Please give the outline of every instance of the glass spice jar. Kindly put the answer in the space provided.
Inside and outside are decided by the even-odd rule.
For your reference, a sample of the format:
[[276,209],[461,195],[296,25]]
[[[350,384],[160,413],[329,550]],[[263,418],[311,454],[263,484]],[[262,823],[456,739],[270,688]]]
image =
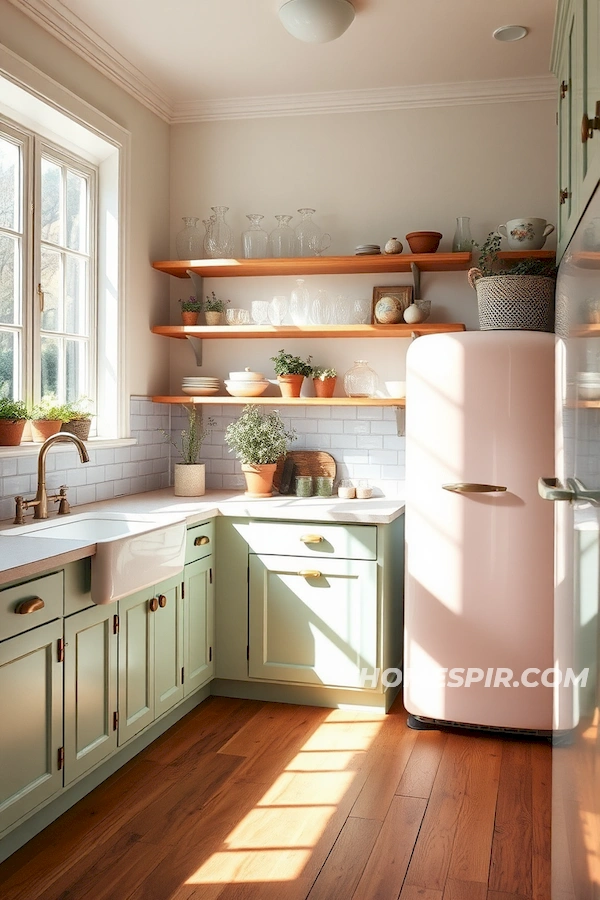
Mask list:
[[333,477],[320,475],[322,476],[316,476],[315,481],[316,495],[319,497],[331,497],[333,490]]
[[356,494],[356,490],[350,479],[342,479],[338,487],[338,497],[345,499],[351,499],[355,498]]
[[313,493],[313,477],[309,475],[298,475],[295,480],[295,492],[297,497],[310,497]]

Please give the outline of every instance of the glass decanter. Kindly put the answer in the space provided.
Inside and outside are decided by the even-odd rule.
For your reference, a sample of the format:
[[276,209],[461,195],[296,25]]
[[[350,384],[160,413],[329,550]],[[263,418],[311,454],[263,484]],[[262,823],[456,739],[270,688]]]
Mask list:
[[203,220],[203,224],[205,228],[205,234],[203,240],[203,251],[205,259],[210,257],[210,246],[209,242],[212,226],[215,220],[215,216],[213,214],[210,218]]
[[310,324],[310,295],[304,279],[297,279],[295,289],[291,292],[290,301],[290,314],[292,322],[295,326],[304,326]]
[[376,393],[378,382],[378,377],[374,370],[370,368],[367,361],[363,360],[357,360],[354,364],[344,375],[344,388],[348,397],[373,397]]
[[473,245],[470,229],[470,217],[457,217],[456,222],[456,228],[453,240],[452,249],[453,252],[471,252]]
[[210,234],[207,240],[210,258],[229,258],[233,257],[233,238],[231,229],[225,219],[225,215],[229,208],[224,206],[217,206],[211,208],[216,217],[210,229]]
[[296,252],[299,257],[309,257],[318,255],[317,248],[321,246],[322,236],[321,229],[311,220],[316,210],[309,208],[302,208],[297,211],[301,215],[301,220],[295,230],[296,242]]
[[176,246],[177,258],[180,260],[191,260],[203,258],[203,241],[201,233],[197,226],[199,219],[198,217],[183,217],[184,227],[176,236]]
[[275,218],[278,223],[277,227],[270,233],[269,240],[270,253],[273,258],[288,258],[296,256],[296,238],[294,230],[288,225],[293,216],[285,215],[276,215]]
[[269,235],[262,228],[260,223],[264,216],[255,214],[247,214],[250,224],[249,228],[242,233],[242,249],[243,257],[250,259],[264,258],[268,257],[268,253]]

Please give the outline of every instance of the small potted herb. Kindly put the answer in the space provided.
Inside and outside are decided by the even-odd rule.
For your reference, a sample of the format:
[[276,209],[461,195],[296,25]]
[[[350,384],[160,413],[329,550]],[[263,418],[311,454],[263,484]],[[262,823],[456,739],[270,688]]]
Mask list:
[[197,462],[203,442],[216,424],[215,420],[209,417],[205,426],[203,422],[202,413],[199,414],[195,405],[182,405],[188,419],[188,427],[181,430],[179,443],[175,441],[170,433],[163,430],[162,433],[168,442],[177,450],[181,461],[174,465],[174,496],[201,496],[205,494],[205,464]]
[[302,384],[305,377],[310,377],[312,373],[311,356],[308,357],[306,361],[299,357],[288,354],[282,348],[277,355],[270,358],[274,363],[274,368],[280,388],[282,396],[289,397],[299,397],[301,392]]
[[214,291],[212,291],[210,296],[206,294],[206,300],[204,304],[204,308],[206,323],[208,325],[219,325],[224,324],[224,318],[225,304],[231,302],[228,300],[224,301],[217,297]]
[[23,401],[13,399],[5,397],[0,397],[0,445],[5,446],[18,446],[21,442],[26,421],[28,420],[29,416],[26,405]]
[[66,418],[62,421],[61,431],[68,432],[85,441],[88,440],[93,416],[90,406],[92,402],[88,397],[82,397],[77,400],[64,405],[64,409]]
[[263,414],[256,405],[247,405],[238,419],[227,426],[224,437],[225,441],[241,462],[247,485],[246,495],[254,497],[272,497],[272,483],[278,460],[287,453],[287,444],[297,438],[294,429],[287,430],[280,414],[276,411]]
[[69,414],[67,405],[58,403],[55,395],[47,395],[37,404],[32,409],[30,414],[32,441],[41,443],[53,434],[58,433],[61,429],[63,422],[68,421]]
[[329,398],[333,396],[337,378],[337,372],[335,368],[313,367],[311,374],[313,381],[316,397]]
[[182,324],[192,326],[197,324],[199,314],[202,312],[203,306],[202,302],[197,300],[195,296],[191,295],[188,300],[180,300],[181,310],[181,316]]

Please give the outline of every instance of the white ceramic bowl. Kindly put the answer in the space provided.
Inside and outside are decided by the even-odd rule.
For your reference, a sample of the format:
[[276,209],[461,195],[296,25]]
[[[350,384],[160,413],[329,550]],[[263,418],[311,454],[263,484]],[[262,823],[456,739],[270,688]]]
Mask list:
[[227,380],[225,382],[226,391],[231,395],[237,397],[254,397],[262,395],[269,385],[268,381],[255,382]]
[[386,381],[385,386],[389,396],[393,398],[405,398],[406,394],[406,381]]
[[230,381],[241,382],[260,382],[265,381],[264,373],[261,373],[252,371],[247,368],[243,371],[239,372],[230,372],[229,377]]

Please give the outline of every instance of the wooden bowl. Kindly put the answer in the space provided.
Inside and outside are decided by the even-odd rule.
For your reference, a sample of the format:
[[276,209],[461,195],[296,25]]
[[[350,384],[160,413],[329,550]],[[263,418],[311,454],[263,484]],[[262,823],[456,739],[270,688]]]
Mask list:
[[440,232],[422,231],[418,231],[407,234],[406,238],[412,253],[418,254],[421,253],[432,253],[437,250],[442,236]]

